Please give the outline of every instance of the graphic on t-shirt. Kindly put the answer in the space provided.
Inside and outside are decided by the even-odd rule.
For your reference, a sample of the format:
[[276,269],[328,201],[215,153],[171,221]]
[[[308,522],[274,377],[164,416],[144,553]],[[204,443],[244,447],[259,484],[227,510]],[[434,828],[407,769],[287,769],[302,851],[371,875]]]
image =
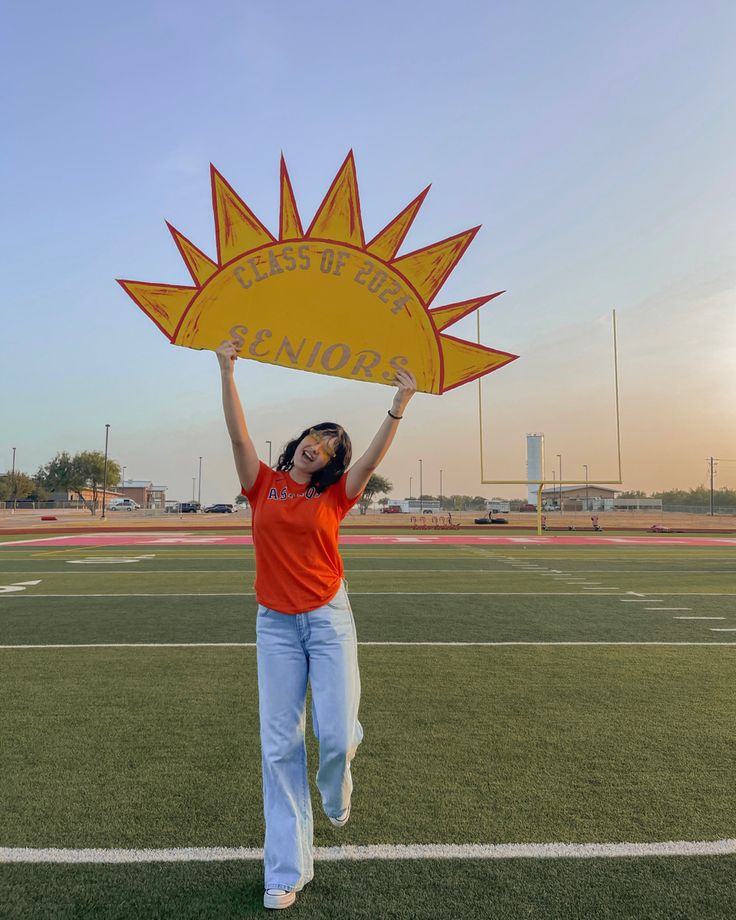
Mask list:
[[444,334],[445,329],[476,310],[503,291],[429,309],[431,304],[480,228],[476,227],[406,254],[397,254],[427,194],[426,188],[369,241],[365,239],[353,152],[349,153],[305,232],[285,164],[281,161],[281,198],[278,236],[273,236],[213,166],[211,171],[217,251],[214,261],[169,224],[174,240],[194,281],[193,286],[120,280],[120,284],[174,345],[215,350],[226,340],[236,340],[242,358],[343,378],[392,385],[397,369],[410,368],[421,392],[440,394],[487,374],[514,360],[517,356]]

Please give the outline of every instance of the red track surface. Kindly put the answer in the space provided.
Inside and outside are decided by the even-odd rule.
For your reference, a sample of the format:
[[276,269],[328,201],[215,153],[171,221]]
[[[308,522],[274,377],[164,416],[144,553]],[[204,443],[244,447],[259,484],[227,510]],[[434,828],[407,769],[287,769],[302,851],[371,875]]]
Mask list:
[[[341,545],[485,545],[582,545],[711,546],[736,546],[736,538],[647,535],[607,536],[596,534],[584,534],[527,536],[436,534],[418,533],[414,535],[341,535]],[[215,535],[199,536],[194,533],[155,533],[107,533],[39,538],[0,543],[4,547],[37,545],[44,547],[80,547],[189,545],[248,546],[253,544],[252,536],[236,535]]]

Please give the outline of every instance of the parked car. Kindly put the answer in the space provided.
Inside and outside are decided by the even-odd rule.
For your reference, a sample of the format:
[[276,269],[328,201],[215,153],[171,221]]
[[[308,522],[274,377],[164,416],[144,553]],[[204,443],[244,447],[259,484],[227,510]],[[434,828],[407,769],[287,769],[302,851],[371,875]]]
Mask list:
[[508,524],[508,520],[506,518],[500,517],[493,517],[489,520],[491,524]]
[[140,509],[140,505],[131,498],[114,498],[116,499],[111,499],[107,506],[109,511],[119,511],[124,510],[131,511]]
[[207,513],[233,513],[234,509],[232,504],[221,503],[218,503],[205,507],[204,512]]
[[401,505],[386,505],[381,508],[381,513],[393,514],[394,513],[401,513]]
[[182,502],[179,508],[179,513],[196,513],[200,511],[201,507],[200,503],[196,502]]

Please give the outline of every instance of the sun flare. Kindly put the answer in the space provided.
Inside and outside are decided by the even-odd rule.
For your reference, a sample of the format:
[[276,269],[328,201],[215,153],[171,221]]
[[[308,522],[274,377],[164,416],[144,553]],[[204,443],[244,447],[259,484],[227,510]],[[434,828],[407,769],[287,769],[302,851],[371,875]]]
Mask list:
[[429,189],[425,189],[367,243],[364,234],[354,159],[350,151],[305,233],[285,163],[281,158],[279,233],[275,238],[213,166],[211,172],[217,253],[216,262],[167,223],[195,285],[189,286],[120,280],[120,284],[173,344],[199,349],[215,349],[226,339],[235,339],[243,358],[339,377],[390,384],[397,368],[408,367],[416,374],[419,391],[440,394],[500,368],[518,356],[443,334],[443,330],[503,292],[495,293],[430,309],[430,305],[480,228],[468,230],[404,255],[397,255]]

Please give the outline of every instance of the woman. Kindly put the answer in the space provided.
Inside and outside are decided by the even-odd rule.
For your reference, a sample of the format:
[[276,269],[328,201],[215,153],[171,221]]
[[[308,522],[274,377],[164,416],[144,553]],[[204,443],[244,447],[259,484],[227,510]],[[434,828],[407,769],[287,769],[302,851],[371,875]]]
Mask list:
[[416,384],[411,372],[399,370],[394,381],[398,388],[390,410],[363,456],[351,466],[351,439],[339,425],[325,422],[308,429],[287,445],[273,470],[260,461],[248,432],[232,374],[237,357],[236,341],[224,342],[217,352],[221,371],[223,406],[240,482],[252,509],[256,561],[257,657],[265,823],[265,907],[280,909],[293,905],[297,893],[313,876],[313,823],[307,773],[305,738],[305,705],[308,680],[311,685],[313,726],[320,750],[317,783],[325,813],[335,827],[343,827],[349,819],[352,787],[350,765],[363,734],[358,718],[360,690],[355,627],[343,579],[343,564],[337,548],[340,522],[358,500],[369,479],[388,450]]

